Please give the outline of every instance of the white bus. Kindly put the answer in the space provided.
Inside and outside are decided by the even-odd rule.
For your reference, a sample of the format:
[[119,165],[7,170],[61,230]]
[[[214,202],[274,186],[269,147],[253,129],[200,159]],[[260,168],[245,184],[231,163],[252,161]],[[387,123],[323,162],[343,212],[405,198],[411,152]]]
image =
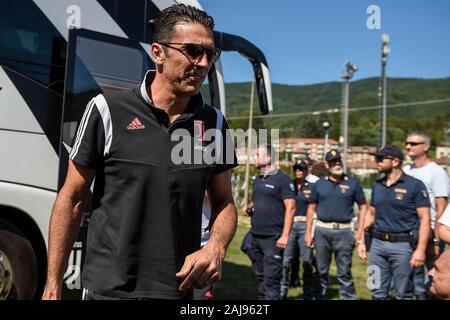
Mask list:
[[[68,157],[75,133],[84,108],[91,97],[101,92],[126,89],[138,86],[146,70],[155,68],[148,52],[153,35],[151,21],[158,18],[160,11],[173,3],[182,2],[200,7],[198,1],[146,0],[3,0],[0,17],[0,299],[28,299],[41,298],[46,277],[47,238],[50,215],[55,198],[66,174]],[[272,108],[271,86],[268,65],[262,52],[245,39],[221,32],[214,32],[216,45],[226,51],[237,51],[247,58],[253,66],[257,85],[261,113],[268,113]],[[89,216],[86,212],[79,237],[74,246],[64,278],[64,298],[78,298],[81,291],[80,275],[84,254],[83,243]],[[221,65],[219,60],[211,70],[208,77],[210,104],[220,108],[225,113],[225,88]]]

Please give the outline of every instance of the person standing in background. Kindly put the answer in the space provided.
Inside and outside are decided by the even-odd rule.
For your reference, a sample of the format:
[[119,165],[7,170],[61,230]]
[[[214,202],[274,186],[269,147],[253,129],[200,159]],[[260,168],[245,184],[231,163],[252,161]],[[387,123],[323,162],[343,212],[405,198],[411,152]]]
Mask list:
[[403,169],[404,173],[414,177],[422,181],[426,187],[431,205],[431,223],[432,233],[427,248],[427,257],[426,262],[422,268],[416,268],[414,272],[414,289],[416,298],[422,300],[426,300],[427,287],[428,283],[427,270],[444,249],[445,243],[441,241],[436,223],[439,220],[448,204],[448,196],[450,192],[450,180],[446,171],[429,158],[429,153],[431,146],[431,137],[427,134],[423,132],[412,132],[408,134],[405,145],[408,156],[412,159],[413,163],[405,166]]

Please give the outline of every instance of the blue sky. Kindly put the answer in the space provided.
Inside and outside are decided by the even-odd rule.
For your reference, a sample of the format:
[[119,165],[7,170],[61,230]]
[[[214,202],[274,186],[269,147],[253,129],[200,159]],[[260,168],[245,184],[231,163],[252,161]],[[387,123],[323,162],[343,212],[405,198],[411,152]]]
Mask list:
[[[271,72],[272,82],[290,84],[307,84],[340,80],[340,74],[347,59],[358,65],[359,70],[355,75],[354,80],[380,75],[380,38],[383,33],[389,33],[391,52],[389,56],[387,73],[389,77],[441,78],[450,76],[450,0],[301,0],[199,0],[205,10],[215,18],[216,30],[235,34],[245,37],[256,45],[265,53]],[[252,71],[249,63],[236,53],[222,53],[225,82],[251,81]],[[381,12],[381,30],[369,30],[365,24],[370,15],[366,11],[369,5],[379,5]]]

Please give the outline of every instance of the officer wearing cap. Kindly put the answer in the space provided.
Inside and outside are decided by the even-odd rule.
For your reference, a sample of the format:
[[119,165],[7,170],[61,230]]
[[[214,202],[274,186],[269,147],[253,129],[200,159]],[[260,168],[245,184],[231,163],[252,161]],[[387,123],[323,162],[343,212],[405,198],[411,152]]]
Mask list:
[[[289,286],[289,271],[291,268],[293,260],[299,255],[301,258],[303,270],[303,291],[305,300],[313,300],[315,292],[313,285],[313,253],[311,248],[307,247],[305,242],[306,222],[306,214],[311,194],[311,184],[307,180],[309,171],[307,162],[299,159],[293,166],[295,176],[294,183],[296,194],[296,211],[292,228],[289,238],[288,244],[283,257],[283,266],[281,284],[281,298],[284,299],[286,297]],[[292,268],[292,272],[298,272],[298,269]]]
[[[354,216],[353,206],[355,202],[358,204],[361,216],[364,216],[367,206],[364,194],[360,184],[353,178],[343,173],[341,155],[337,150],[331,150],[325,155],[326,165],[330,175],[322,178],[312,185],[309,207],[307,213],[307,229],[305,237],[306,244],[311,247],[315,243],[317,264],[320,280],[320,291],[321,299],[325,297],[329,282],[329,269],[332,255],[334,251],[337,268],[337,277],[340,284],[339,292],[342,299],[351,300],[357,298],[351,271],[353,250],[355,241],[352,230],[352,220]],[[314,212],[318,216],[315,225],[315,234],[313,240],[313,222]]]
[[[370,209],[365,218],[364,225],[365,229],[373,225],[369,232],[373,238],[370,249],[370,269],[377,278],[371,287],[373,299],[390,299],[391,281],[397,299],[404,299],[411,300],[413,296],[413,269],[423,266],[425,259],[425,252],[430,232],[430,203],[425,185],[419,180],[405,174],[402,170],[403,153],[399,148],[387,144],[374,154],[379,171],[385,175],[373,183]],[[363,239],[358,247],[359,258],[366,259],[366,245]]]

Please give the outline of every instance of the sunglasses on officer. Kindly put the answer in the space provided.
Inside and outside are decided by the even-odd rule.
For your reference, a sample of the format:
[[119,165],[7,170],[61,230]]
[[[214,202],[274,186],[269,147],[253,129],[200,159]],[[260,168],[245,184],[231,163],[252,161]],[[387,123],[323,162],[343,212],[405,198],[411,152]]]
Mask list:
[[405,144],[406,146],[410,145],[414,147],[415,146],[422,145],[420,144],[425,144],[425,142],[424,141],[420,142],[406,141]]
[[[207,47],[200,44],[190,43],[167,43],[159,42],[159,44],[163,45],[170,48],[178,51],[184,54],[189,58],[193,60],[196,60],[200,58],[205,54],[207,55],[207,59],[213,63],[215,63],[219,58],[221,53],[221,49],[214,47]],[[182,46],[181,48],[175,47],[171,45],[178,45]]]
[[390,159],[390,160],[394,159],[393,157],[384,155],[377,155],[375,156],[375,160],[378,164],[378,162],[383,162],[384,159]]

